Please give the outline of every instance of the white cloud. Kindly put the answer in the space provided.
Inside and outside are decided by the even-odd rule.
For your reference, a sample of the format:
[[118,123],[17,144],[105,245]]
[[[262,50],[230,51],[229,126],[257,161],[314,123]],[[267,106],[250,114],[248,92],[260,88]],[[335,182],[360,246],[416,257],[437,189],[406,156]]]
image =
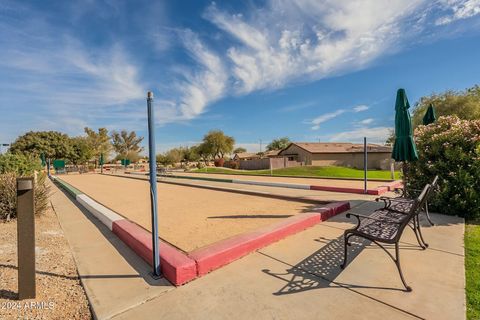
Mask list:
[[231,75],[234,79],[234,88],[237,93],[244,94],[255,90],[280,88],[292,82],[317,79],[361,68],[380,55],[388,51],[393,43],[398,43],[399,38],[406,35],[400,23],[412,14],[422,4],[420,0],[411,1],[407,4],[400,0],[385,2],[370,0],[359,1],[355,3],[330,0],[321,2],[304,0],[293,3],[286,1],[270,1],[265,8],[257,8],[245,15],[230,14],[221,10],[214,4],[209,7],[205,16],[220,29],[229,35],[234,42],[227,51],[227,56],[231,66]]
[[207,48],[200,40],[196,34],[190,30],[186,30],[180,33],[184,46],[189,54],[196,64],[194,70],[190,71],[185,68],[178,68],[181,72],[184,80],[176,83],[175,88],[180,97],[178,99],[164,100],[162,104],[163,109],[159,119],[161,122],[180,121],[189,120],[195,118],[204,112],[207,105],[223,97],[227,88],[228,74],[220,57],[212,51]]
[[453,22],[458,20],[470,18],[479,14],[480,14],[480,0],[441,0],[440,3],[445,9],[449,13],[442,16],[435,21],[435,25],[445,25]]
[[369,128],[365,127],[366,128],[361,128],[349,131],[346,131],[334,134],[329,137],[330,141],[355,142],[359,142],[363,141],[363,138],[366,137],[369,143],[384,143],[388,137],[392,129],[393,128],[387,127],[373,127]]
[[311,121],[311,124],[314,125],[310,128],[313,130],[317,130],[320,128],[320,124],[332,119],[346,112],[346,110],[342,109],[340,109],[334,112],[328,113],[327,113],[315,118]]
[[366,125],[370,124],[375,120],[372,118],[368,118],[363,120],[362,120],[357,123],[361,125]]
[[352,109],[356,112],[360,112],[365,111],[369,109],[369,106],[365,105],[359,105],[357,106],[356,106]]

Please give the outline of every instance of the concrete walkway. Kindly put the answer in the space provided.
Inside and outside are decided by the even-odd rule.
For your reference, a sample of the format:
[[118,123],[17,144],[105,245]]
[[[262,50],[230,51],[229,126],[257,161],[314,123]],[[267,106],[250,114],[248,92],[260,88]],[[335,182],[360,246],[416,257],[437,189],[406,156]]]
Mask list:
[[[343,230],[354,225],[343,214],[256,252],[181,287],[175,288],[162,281],[152,282],[147,273],[148,266],[98,223],[78,208],[55,186],[52,201],[75,257],[80,275],[95,314],[99,319],[338,319],[465,319],[463,219],[432,214],[437,226],[423,228],[426,241],[430,243],[430,248],[424,251],[417,248],[414,233],[407,229],[402,239],[401,260],[406,279],[413,289],[411,293],[404,292],[394,264],[382,250],[360,240],[352,247],[351,262],[343,272],[339,267],[343,257]],[[378,204],[365,201],[352,209],[357,213],[366,213]]]

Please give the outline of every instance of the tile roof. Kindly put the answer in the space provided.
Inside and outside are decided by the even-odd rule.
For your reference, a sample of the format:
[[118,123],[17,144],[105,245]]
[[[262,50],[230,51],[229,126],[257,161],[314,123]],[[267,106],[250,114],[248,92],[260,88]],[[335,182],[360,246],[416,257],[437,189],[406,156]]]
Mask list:
[[[358,153],[363,152],[364,147],[363,144],[359,144],[339,142],[331,142],[325,143],[317,142],[319,143],[299,142],[292,143],[286,148],[283,151],[287,150],[291,145],[295,145],[311,153]],[[385,146],[377,144],[367,144],[368,152],[379,152],[388,153],[392,151],[392,148],[389,146]]]

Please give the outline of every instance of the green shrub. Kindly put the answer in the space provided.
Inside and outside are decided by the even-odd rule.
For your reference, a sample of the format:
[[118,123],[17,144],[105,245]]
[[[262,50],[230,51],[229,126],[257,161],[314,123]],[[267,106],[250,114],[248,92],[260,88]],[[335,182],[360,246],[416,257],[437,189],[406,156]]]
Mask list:
[[435,174],[440,176],[439,191],[435,193],[430,203],[433,211],[451,215],[456,215],[470,219],[480,217],[480,120],[460,120],[457,116],[439,117],[435,123],[427,126],[419,126],[415,131],[415,139],[419,153],[419,159],[408,166],[408,182],[407,189],[421,189],[424,184],[431,182]]
[[[0,220],[3,219],[9,220],[16,217],[16,178],[23,176],[34,176],[35,171],[41,170],[41,163],[39,159],[28,155],[7,153],[0,156]],[[47,209],[48,205],[49,188],[46,183],[46,174],[42,172],[37,175],[35,186],[35,213],[41,214]]]
[[38,171],[42,169],[40,159],[34,157],[30,155],[18,154],[7,153],[0,155],[0,174],[8,173],[13,172],[20,176],[33,175],[34,171]]
[[[17,204],[16,199],[16,181],[17,175],[11,171],[10,173],[0,174],[0,220],[9,220],[16,217],[16,208]],[[42,173],[37,176],[34,190],[35,214],[41,214],[45,212],[48,207],[49,187],[46,183],[46,174]]]

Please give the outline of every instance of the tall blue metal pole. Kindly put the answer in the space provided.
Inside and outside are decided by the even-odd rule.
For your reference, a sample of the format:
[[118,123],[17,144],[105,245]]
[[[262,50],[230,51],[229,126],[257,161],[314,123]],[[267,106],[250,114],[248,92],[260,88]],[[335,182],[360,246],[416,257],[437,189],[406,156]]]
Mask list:
[[159,242],[158,227],[157,200],[157,173],[156,160],[155,137],[153,101],[153,93],[148,91],[147,96],[148,129],[149,145],[149,165],[150,169],[149,172],[150,188],[151,210],[152,231],[153,263],[153,277],[160,277],[161,274],[160,269]]

